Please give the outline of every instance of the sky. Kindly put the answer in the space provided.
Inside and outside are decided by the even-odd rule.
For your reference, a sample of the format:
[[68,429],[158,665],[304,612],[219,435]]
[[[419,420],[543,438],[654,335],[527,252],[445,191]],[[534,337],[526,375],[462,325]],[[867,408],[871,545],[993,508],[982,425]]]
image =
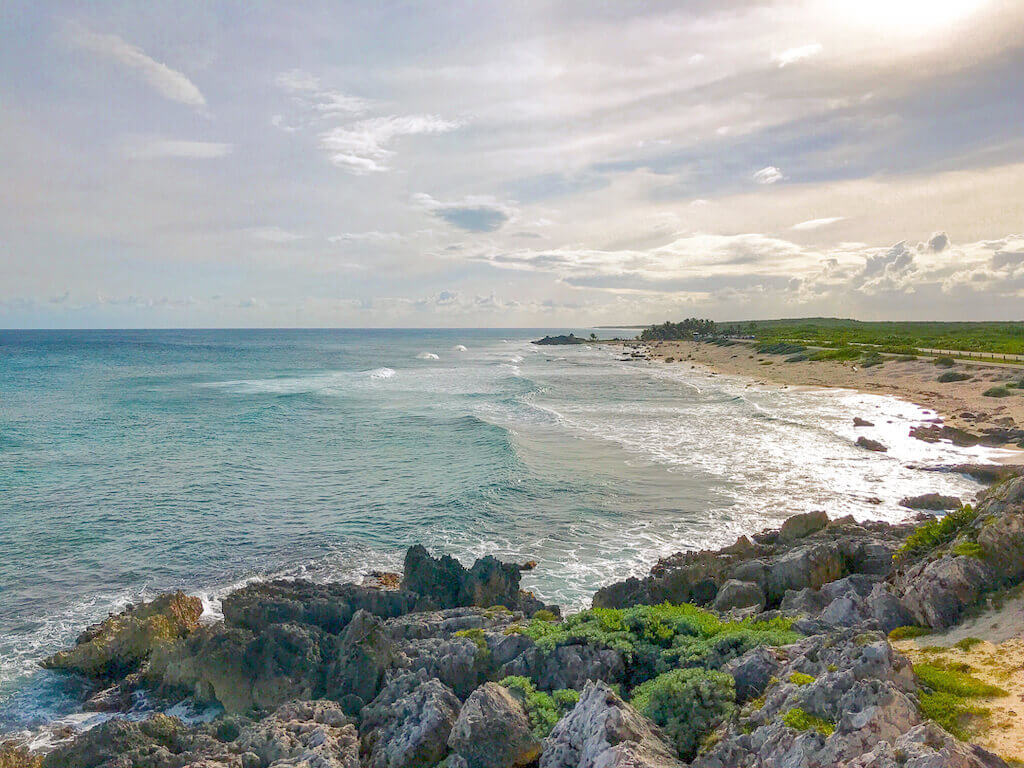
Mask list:
[[673,2],[489,2],[82,2],[4,0],[0,7],[0,327],[561,327],[656,322],[696,315],[721,320],[814,316],[872,319],[1024,319],[1024,0],[677,0]]

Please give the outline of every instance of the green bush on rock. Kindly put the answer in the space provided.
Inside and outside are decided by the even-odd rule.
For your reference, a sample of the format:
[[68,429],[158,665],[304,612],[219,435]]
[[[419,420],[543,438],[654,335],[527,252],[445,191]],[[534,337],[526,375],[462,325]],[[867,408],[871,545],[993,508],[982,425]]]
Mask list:
[[951,512],[940,518],[931,519],[919,526],[914,530],[895,554],[894,559],[898,561],[905,560],[928,551],[953,539],[958,532],[976,519],[978,512],[970,505],[965,505],[959,509]]
[[626,609],[596,608],[571,615],[558,624],[534,619],[519,631],[533,639],[541,649],[550,652],[557,646],[578,643],[596,645],[620,651],[629,663],[650,665],[653,673],[663,672],[681,666],[704,666],[714,653],[718,662],[724,662],[760,645],[785,645],[798,641],[800,634],[792,630],[793,619],[724,621],[711,613],[691,604],[672,605],[667,603],[655,606],[636,606]]
[[689,760],[695,755],[703,739],[733,711],[735,706],[735,690],[733,677],[721,672],[691,668],[671,671],[646,682],[634,689],[631,703],[639,711],[660,726],[673,744],[682,759]]
[[833,733],[835,729],[834,724],[828,721],[813,715],[800,708],[792,708],[786,712],[781,721],[788,727],[801,731],[813,730],[827,737]]
[[500,681],[500,685],[510,690],[522,703],[534,734],[540,740],[548,735],[561,716],[571,709],[579,701],[579,692],[568,689],[560,689],[548,694],[537,690],[528,678],[520,676],[508,676]]

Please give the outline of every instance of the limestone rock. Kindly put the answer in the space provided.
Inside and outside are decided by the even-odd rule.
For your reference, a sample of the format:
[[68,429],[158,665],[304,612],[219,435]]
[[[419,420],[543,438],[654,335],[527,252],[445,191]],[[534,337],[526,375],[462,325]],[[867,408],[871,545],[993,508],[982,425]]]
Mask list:
[[676,757],[657,726],[624,701],[603,682],[587,683],[575,708],[558,722],[545,742],[538,768],[684,768],[684,764]]
[[468,768],[514,768],[531,764],[536,760],[541,750],[541,744],[532,733],[528,719],[519,702],[503,687],[492,681],[481,686],[467,699],[451,731],[448,742],[452,750],[463,759]]
[[41,662],[44,667],[72,671],[94,679],[115,679],[135,670],[150,654],[156,646],[187,636],[198,626],[203,607],[199,598],[176,592],[159,596],[152,601],[132,606],[87,629],[78,639],[74,648],[57,653]]

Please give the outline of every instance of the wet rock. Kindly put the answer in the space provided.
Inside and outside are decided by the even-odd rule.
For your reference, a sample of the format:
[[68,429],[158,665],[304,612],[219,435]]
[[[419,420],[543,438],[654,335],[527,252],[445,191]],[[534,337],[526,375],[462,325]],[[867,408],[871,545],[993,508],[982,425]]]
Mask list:
[[744,608],[753,606],[760,610],[764,608],[766,601],[764,592],[760,586],[756,583],[734,579],[729,579],[719,588],[714,603],[715,610],[726,611],[735,608]]
[[961,506],[961,500],[957,497],[944,495],[936,493],[930,493],[911,497],[905,497],[899,501],[900,506],[913,509],[938,511],[956,509]]
[[558,722],[545,742],[538,768],[683,768],[684,764],[678,759],[658,728],[618,696],[604,682],[592,682],[587,684],[574,708]]
[[448,752],[447,742],[461,705],[454,693],[437,679],[432,679],[422,672],[418,674],[406,674],[387,684],[376,698],[361,711],[361,722],[363,751],[368,754],[367,768],[415,768],[437,764]]
[[529,765],[536,760],[541,750],[541,744],[532,733],[529,721],[522,707],[507,689],[491,681],[481,686],[467,699],[451,731],[448,741],[449,747],[463,760],[468,768],[512,768]]
[[856,445],[867,450],[877,452],[887,452],[887,447],[880,442],[872,439],[861,436],[856,441]]
[[402,589],[419,594],[426,603],[419,608],[443,609],[464,606],[504,606],[510,609],[523,608],[529,615],[546,606],[531,595],[520,591],[521,565],[502,562],[493,556],[487,556],[476,561],[470,569],[466,569],[459,561],[449,555],[433,558],[422,545],[415,545],[408,550],[405,558]]
[[186,636],[198,627],[202,608],[199,598],[187,596],[182,591],[159,596],[152,601],[132,606],[89,628],[79,636],[73,648],[53,654],[42,662],[43,667],[76,672],[90,678],[104,680],[119,678],[137,669],[157,645],[173,641]]

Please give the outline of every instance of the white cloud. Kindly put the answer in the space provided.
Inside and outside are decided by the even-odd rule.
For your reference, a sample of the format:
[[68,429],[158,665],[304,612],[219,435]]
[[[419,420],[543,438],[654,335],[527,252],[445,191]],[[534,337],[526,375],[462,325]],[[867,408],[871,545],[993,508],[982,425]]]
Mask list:
[[772,56],[772,61],[776,63],[781,68],[817,55],[822,52],[823,46],[819,43],[812,43],[801,46],[787,49]]
[[233,145],[226,143],[180,140],[156,137],[132,139],[126,142],[123,148],[125,156],[135,159],[177,158],[214,159],[225,157],[233,151]]
[[387,147],[396,139],[403,136],[449,132],[458,128],[461,123],[447,120],[435,115],[419,115],[393,116],[366,119],[353,124],[336,127],[320,134],[320,147],[326,151],[331,162],[336,165],[358,175],[388,170],[387,161],[396,153]]
[[785,178],[780,169],[774,166],[768,166],[757,171],[753,175],[753,180],[760,184],[767,185],[771,185]]
[[378,244],[396,243],[406,239],[401,233],[394,232],[366,231],[368,232],[350,233],[344,233],[328,237],[328,241],[333,243],[344,242],[350,242]]
[[822,228],[841,221],[844,221],[847,217],[839,216],[837,217],[829,217],[807,220],[793,225],[790,229],[801,231],[814,230]]
[[67,28],[70,41],[82,49],[109,58],[138,73],[141,78],[164,97],[177,102],[196,107],[206,106],[206,100],[196,85],[191,82],[184,74],[165,65],[148,56],[139,48],[129,43],[116,35],[93,32],[77,24],[70,24]]

